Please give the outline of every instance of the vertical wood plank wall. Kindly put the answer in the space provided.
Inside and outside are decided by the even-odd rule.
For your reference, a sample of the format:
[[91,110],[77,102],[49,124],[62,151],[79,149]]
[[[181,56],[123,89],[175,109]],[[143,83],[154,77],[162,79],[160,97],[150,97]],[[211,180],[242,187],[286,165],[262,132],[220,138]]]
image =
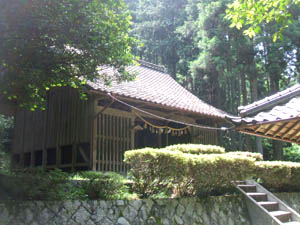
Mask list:
[[[75,157],[79,147],[82,146],[89,148],[90,142],[91,129],[92,107],[93,101],[87,101],[81,100],[79,95],[74,89],[68,88],[57,88],[49,93],[48,102],[48,107],[47,111],[37,111],[33,112],[24,110],[19,110],[15,115],[16,123],[13,145],[13,154],[22,168],[28,162],[30,157],[30,166],[58,167],[68,167],[74,169],[75,166],[89,166],[89,162],[83,162],[77,163],[75,158],[69,163],[61,163],[62,156],[70,154]],[[54,165],[47,165],[48,154],[52,151],[56,156]],[[39,160],[42,156],[42,165],[39,165]],[[87,155],[89,155],[89,150],[88,148]]]
[[96,169],[102,171],[113,171],[117,172],[126,173],[128,169],[128,165],[123,162],[124,158],[124,151],[134,148],[134,134],[132,129],[134,120],[133,114],[129,113],[119,113],[118,110],[109,109],[106,111],[98,115],[95,121],[96,125],[96,148],[97,154],[96,165]]
[[[22,167],[29,167],[42,166],[45,168],[61,168],[72,170],[90,169],[104,171],[112,171],[124,173],[128,170],[128,166],[123,162],[124,158],[124,151],[135,148],[135,132],[133,128],[135,124],[136,115],[134,113],[111,108],[106,108],[99,106],[92,96],[88,101],[81,100],[78,93],[74,89],[68,88],[59,88],[50,92],[48,99],[48,107],[47,111],[38,111],[34,112],[21,110],[16,113],[15,122],[15,131],[13,145],[13,159]],[[217,132],[192,128],[193,143],[212,144],[217,144]]]

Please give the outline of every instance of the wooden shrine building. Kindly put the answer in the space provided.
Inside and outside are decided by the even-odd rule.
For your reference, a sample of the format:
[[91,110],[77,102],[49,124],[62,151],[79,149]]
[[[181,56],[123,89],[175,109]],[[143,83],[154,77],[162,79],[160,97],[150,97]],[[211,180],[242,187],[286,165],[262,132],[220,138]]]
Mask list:
[[227,117],[236,125],[236,130],[242,133],[278,140],[288,142],[300,144],[300,83],[287,89],[246,106],[239,107],[239,117]]
[[[102,79],[88,83],[88,100],[81,100],[77,91],[71,88],[59,88],[49,91],[47,111],[30,112],[18,109],[14,111],[15,121],[15,130],[12,150],[14,163],[22,167],[31,167],[42,166],[46,168],[61,168],[65,170],[84,170],[89,169],[107,171],[125,172],[128,166],[122,162],[125,150],[147,147],[161,147],[172,144],[181,143],[194,143],[217,144],[217,131],[197,128],[175,122],[179,121],[190,124],[198,124],[213,127],[225,122],[225,112],[207,104],[184,88],[168,75],[163,67],[141,61],[139,66],[128,66],[127,71],[136,74],[136,80],[121,83],[113,82],[111,86],[105,86]],[[111,68],[106,68],[100,73],[104,76],[112,76],[116,72]],[[3,106],[0,113],[4,111]]]

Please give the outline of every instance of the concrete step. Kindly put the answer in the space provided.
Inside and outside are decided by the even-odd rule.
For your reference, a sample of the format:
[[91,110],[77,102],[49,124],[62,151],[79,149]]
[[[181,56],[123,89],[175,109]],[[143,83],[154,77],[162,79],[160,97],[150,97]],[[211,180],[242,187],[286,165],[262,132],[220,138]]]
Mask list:
[[285,225],[300,225],[300,222],[293,221],[291,222],[287,222],[283,224]]
[[267,195],[266,193],[262,193],[254,192],[252,193],[246,193],[246,194],[254,199],[258,202],[267,201],[268,199],[267,200]]
[[271,215],[277,218],[282,222],[289,222],[291,219],[291,213],[287,211],[273,211],[269,213],[271,214]]
[[256,192],[256,186],[255,185],[251,185],[239,184],[241,185],[237,185],[237,186],[246,192]]
[[278,202],[266,201],[262,201],[264,202],[259,202],[257,203],[266,209],[266,210],[271,211],[276,211],[279,209],[279,205]]

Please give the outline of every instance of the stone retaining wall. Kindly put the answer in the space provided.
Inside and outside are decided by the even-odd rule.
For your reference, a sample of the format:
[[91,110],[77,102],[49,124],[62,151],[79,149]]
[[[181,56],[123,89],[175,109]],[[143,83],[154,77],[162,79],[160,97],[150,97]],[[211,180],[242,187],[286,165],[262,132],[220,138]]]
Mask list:
[[299,213],[300,213],[300,193],[275,193],[276,196],[283,201],[289,206]]
[[1,203],[0,208],[0,224],[5,225],[98,225],[192,225],[250,225],[247,210],[241,196],[220,196],[222,197],[194,198],[173,199],[151,200],[139,200],[125,201],[121,200],[109,201],[75,201],[53,202],[39,202],[41,201],[12,203],[12,202]]
[[[105,201],[63,201],[43,202],[39,201],[27,202],[4,202],[0,203],[0,224],[3,225],[184,225],[251,225],[246,206],[241,196],[221,196],[219,197],[197,198],[167,199],[149,200],[151,199],[129,201],[125,200]],[[300,212],[300,193],[281,193],[276,195],[281,199],[287,203],[297,211]]]

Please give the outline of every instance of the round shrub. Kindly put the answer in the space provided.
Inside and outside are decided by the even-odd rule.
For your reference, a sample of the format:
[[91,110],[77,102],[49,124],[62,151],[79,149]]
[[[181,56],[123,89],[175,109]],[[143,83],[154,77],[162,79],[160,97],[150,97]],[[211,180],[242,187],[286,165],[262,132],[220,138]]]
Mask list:
[[113,172],[109,172],[105,173],[93,171],[83,171],[85,172],[81,172],[79,176],[84,179],[80,184],[79,188],[81,188],[85,194],[86,194],[88,199],[100,199],[105,200],[116,199],[120,199],[121,195],[125,192],[126,192],[127,187],[125,185],[125,180],[122,176],[118,174]]
[[202,154],[221,154],[225,153],[225,149],[223,147],[212,145],[193,144],[179,144],[175,145],[172,145],[165,148],[166,150],[173,151],[179,151],[184,153],[195,154],[197,155]]

